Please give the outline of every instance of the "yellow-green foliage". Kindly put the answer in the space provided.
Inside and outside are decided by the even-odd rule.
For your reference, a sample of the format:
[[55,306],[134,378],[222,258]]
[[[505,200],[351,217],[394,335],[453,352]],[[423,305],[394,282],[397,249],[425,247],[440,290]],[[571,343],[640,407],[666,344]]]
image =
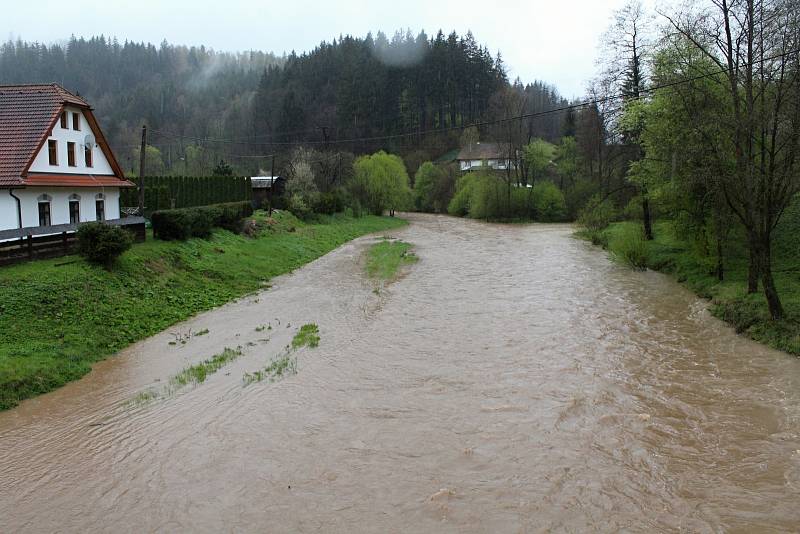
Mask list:
[[479,219],[490,220],[539,220],[543,222],[552,222],[564,220],[566,213],[566,206],[562,192],[550,181],[537,182],[533,188],[517,186],[490,172],[479,172],[468,173],[458,180],[455,193],[448,207],[449,214]]
[[435,210],[435,195],[438,183],[443,179],[444,171],[429,161],[423,163],[418,169],[415,175],[414,186],[414,194],[415,208],[420,211],[431,212]]
[[411,193],[408,176],[405,165],[400,157],[381,151],[371,155],[363,156],[357,159],[354,165],[354,177],[349,187],[353,198],[371,213],[380,216],[385,210],[403,210],[411,205]]

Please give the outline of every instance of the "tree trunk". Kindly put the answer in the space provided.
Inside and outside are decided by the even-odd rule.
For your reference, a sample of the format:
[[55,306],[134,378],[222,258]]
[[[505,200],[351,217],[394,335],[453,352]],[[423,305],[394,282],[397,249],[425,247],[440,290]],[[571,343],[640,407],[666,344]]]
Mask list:
[[716,241],[717,257],[716,274],[719,281],[724,281],[724,267],[723,250],[723,246],[721,237],[717,236]]
[[760,255],[759,269],[762,283],[769,310],[770,315],[773,320],[778,320],[783,318],[784,312],[778,293],[775,286],[771,270],[771,253],[770,238],[766,237],[762,242],[759,248],[759,257]]
[[653,240],[652,219],[649,201],[645,193],[642,198],[644,231],[646,240]]
[[749,245],[748,285],[747,292],[749,294],[754,294],[758,292],[759,267],[759,263],[757,242],[754,237],[750,237],[748,245]]

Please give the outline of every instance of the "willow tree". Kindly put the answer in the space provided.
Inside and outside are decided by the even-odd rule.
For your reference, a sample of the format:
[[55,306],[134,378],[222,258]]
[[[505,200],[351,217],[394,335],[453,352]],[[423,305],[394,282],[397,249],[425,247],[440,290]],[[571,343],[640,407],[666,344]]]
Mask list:
[[401,157],[381,151],[371,155],[363,156],[357,159],[354,165],[354,177],[350,185],[350,191],[353,197],[357,200],[373,214],[379,215],[388,210],[393,217],[395,210],[404,209],[409,206],[411,197],[408,174]]

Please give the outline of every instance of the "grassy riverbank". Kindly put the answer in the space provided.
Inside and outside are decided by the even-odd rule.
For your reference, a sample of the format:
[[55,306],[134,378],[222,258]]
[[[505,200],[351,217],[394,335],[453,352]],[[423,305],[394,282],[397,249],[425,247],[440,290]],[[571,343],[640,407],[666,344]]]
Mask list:
[[[800,356],[800,202],[795,202],[776,229],[773,251],[773,274],[787,317],[779,322],[770,320],[763,292],[747,296],[746,287],[748,258],[746,249],[730,244],[726,249],[724,281],[720,282],[714,272],[715,260],[698,252],[696,245],[677,236],[674,226],[669,220],[655,225],[655,240],[648,242],[637,238],[640,231],[640,223],[624,222],[613,224],[594,239],[610,251],[613,257],[632,265],[670,273],[700,296],[712,300],[712,314],[729,323],[739,332],[767,345]],[[731,243],[742,243],[743,239],[729,239]]]
[[270,222],[262,216],[256,217],[261,228],[254,239],[218,230],[210,240],[195,239],[185,242],[150,241],[135,246],[123,256],[114,272],[91,266],[77,257],[33,262],[0,269],[0,409],[6,409],[26,398],[52,390],[87,373],[92,364],[139,340],[143,339],[195,314],[215,307],[265,286],[270,278],[289,272],[321,256],[355,237],[404,225],[405,220],[383,217],[329,217],[316,224],[306,224],[283,212]]

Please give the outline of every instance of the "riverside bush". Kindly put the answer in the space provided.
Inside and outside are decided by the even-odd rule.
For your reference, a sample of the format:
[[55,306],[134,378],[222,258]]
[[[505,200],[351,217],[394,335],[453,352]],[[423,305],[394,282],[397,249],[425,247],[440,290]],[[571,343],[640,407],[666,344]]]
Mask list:
[[213,227],[223,228],[235,232],[239,231],[242,220],[252,214],[252,207],[249,201],[245,201],[187,208],[157,211],[152,214],[151,219],[155,237],[164,240],[185,240],[191,237],[200,237],[205,238],[209,236]]
[[97,221],[80,225],[77,233],[79,254],[84,257],[90,262],[110,268],[119,256],[131,247],[133,239],[129,232],[118,226],[111,226]]
[[646,269],[648,264],[648,254],[647,245],[643,235],[641,229],[636,226],[626,226],[623,231],[614,235],[609,243],[609,247],[613,253],[614,257],[634,268],[642,270]]
[[535,184],[532,191],[535,210],[537,220],[543,222],[554,222],[563,221],[566,216],[566,205],[564,196],[560,189],[553,183],[549,181],[540,181]]
[[608,199],[602,199],[600,195],[595,195],[589,201],[583,209],[579,213],[577,222],[591,232],[596,231],[600,231],[606,229],[616,217],[616,211],[611,203]]
[[533,218],[534,206],[534,193],[531,189],[508,184],[504,179],[487,172],[473,172],[461,177],[457,182],[456,191],[448,206],[448,211],[451,215],[466,216],[476,219],[493,220],[528,220]]

